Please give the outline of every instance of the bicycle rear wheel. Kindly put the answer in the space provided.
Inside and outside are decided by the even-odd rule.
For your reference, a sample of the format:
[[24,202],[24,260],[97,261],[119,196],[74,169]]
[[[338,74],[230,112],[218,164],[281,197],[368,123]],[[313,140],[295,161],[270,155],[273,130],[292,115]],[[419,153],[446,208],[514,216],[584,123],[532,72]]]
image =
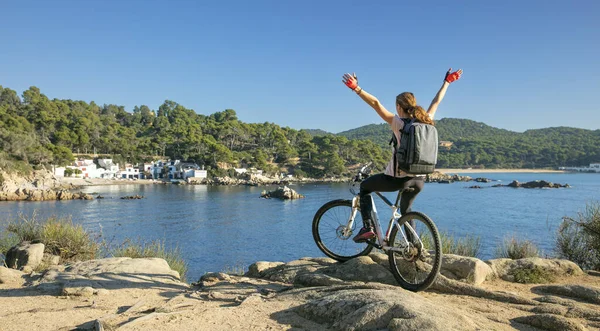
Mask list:
[[323,205],[316,213],[313,219],[312,227],[313,237],[317,245],[322,252],[335,260],[343,262],[355,257],[369,254],[373,247],[365,243],[356,243],[352,240],[353,234],[357,232],[362,226],[362,219],[358,210],[351,228],[347,230],[347,225],[352,213],[352,202],[349,200],[333,200]]
[[[421,291],[427,289],[436,279],[440,269],[442,256],[440,240],[437,228],[431,219],[423,213],[417,212],[408,212],[398,220],[398,226],[394,226],[391,232],[389,241],[391,248],[388,253],[390,268],[394,276],[400,285],[404,288],[411,291]],[[414,233],[409,229],[407,225],[410,225],[414,229]]]

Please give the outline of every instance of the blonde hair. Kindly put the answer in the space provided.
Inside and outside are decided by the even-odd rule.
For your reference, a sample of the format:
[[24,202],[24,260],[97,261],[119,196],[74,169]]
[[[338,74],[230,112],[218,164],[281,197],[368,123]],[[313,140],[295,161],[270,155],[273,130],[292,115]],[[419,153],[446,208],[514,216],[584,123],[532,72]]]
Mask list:
[[413,93],[409,92],[403,92],[396,97],[396,104],[400,106],[409,116],[409,118],[414,119],[418,122],[434,125],[433,120],[429,116],[429,115],[421,106],[417,105],[416,99]]

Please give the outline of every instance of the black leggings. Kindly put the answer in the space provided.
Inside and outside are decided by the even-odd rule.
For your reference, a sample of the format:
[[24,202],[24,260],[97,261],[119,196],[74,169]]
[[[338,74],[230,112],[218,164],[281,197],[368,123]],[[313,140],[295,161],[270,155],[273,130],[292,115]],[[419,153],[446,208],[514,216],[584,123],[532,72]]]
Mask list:
[[367,178],[361,183],[359,195],[360,199],[360,208],[364,226],[367,227],[373,226],[371,220],[373,219],[372,210],[373,210],[372,201],[370,193],[375,192],[390,192],[397,191],[408,188],[413,188],[413,190],[409,192],[403,192],[401,196],[400,209],[401,214],[404,214],[409,211],[414,200],[424,186],[424,181],[423,177],[403,177],[399,178],[382,174],[377,174]]

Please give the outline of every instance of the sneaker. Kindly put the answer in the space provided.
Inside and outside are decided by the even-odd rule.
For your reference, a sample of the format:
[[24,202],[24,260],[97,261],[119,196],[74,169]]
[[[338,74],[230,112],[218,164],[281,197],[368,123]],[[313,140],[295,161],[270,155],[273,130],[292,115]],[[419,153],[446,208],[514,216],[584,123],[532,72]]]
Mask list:
[[369,228],[363,227],[359,232],[353,239],[353,241],[357,243],[362,242],[372,239],[376,237],[376,235],[373,229],[374,228],[367,227]]

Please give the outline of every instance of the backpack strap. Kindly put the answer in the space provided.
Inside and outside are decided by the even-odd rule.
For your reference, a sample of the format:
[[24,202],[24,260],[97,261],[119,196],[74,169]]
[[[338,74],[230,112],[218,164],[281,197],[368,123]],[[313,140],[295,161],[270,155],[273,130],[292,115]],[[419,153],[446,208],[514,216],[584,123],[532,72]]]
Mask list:
[[415,122],[416,119],[409,119],[403,118],[405,119],[402,119],[404,123],[404,125],[401,132],[408,133],[410,129],[410,127],[412,127]]

